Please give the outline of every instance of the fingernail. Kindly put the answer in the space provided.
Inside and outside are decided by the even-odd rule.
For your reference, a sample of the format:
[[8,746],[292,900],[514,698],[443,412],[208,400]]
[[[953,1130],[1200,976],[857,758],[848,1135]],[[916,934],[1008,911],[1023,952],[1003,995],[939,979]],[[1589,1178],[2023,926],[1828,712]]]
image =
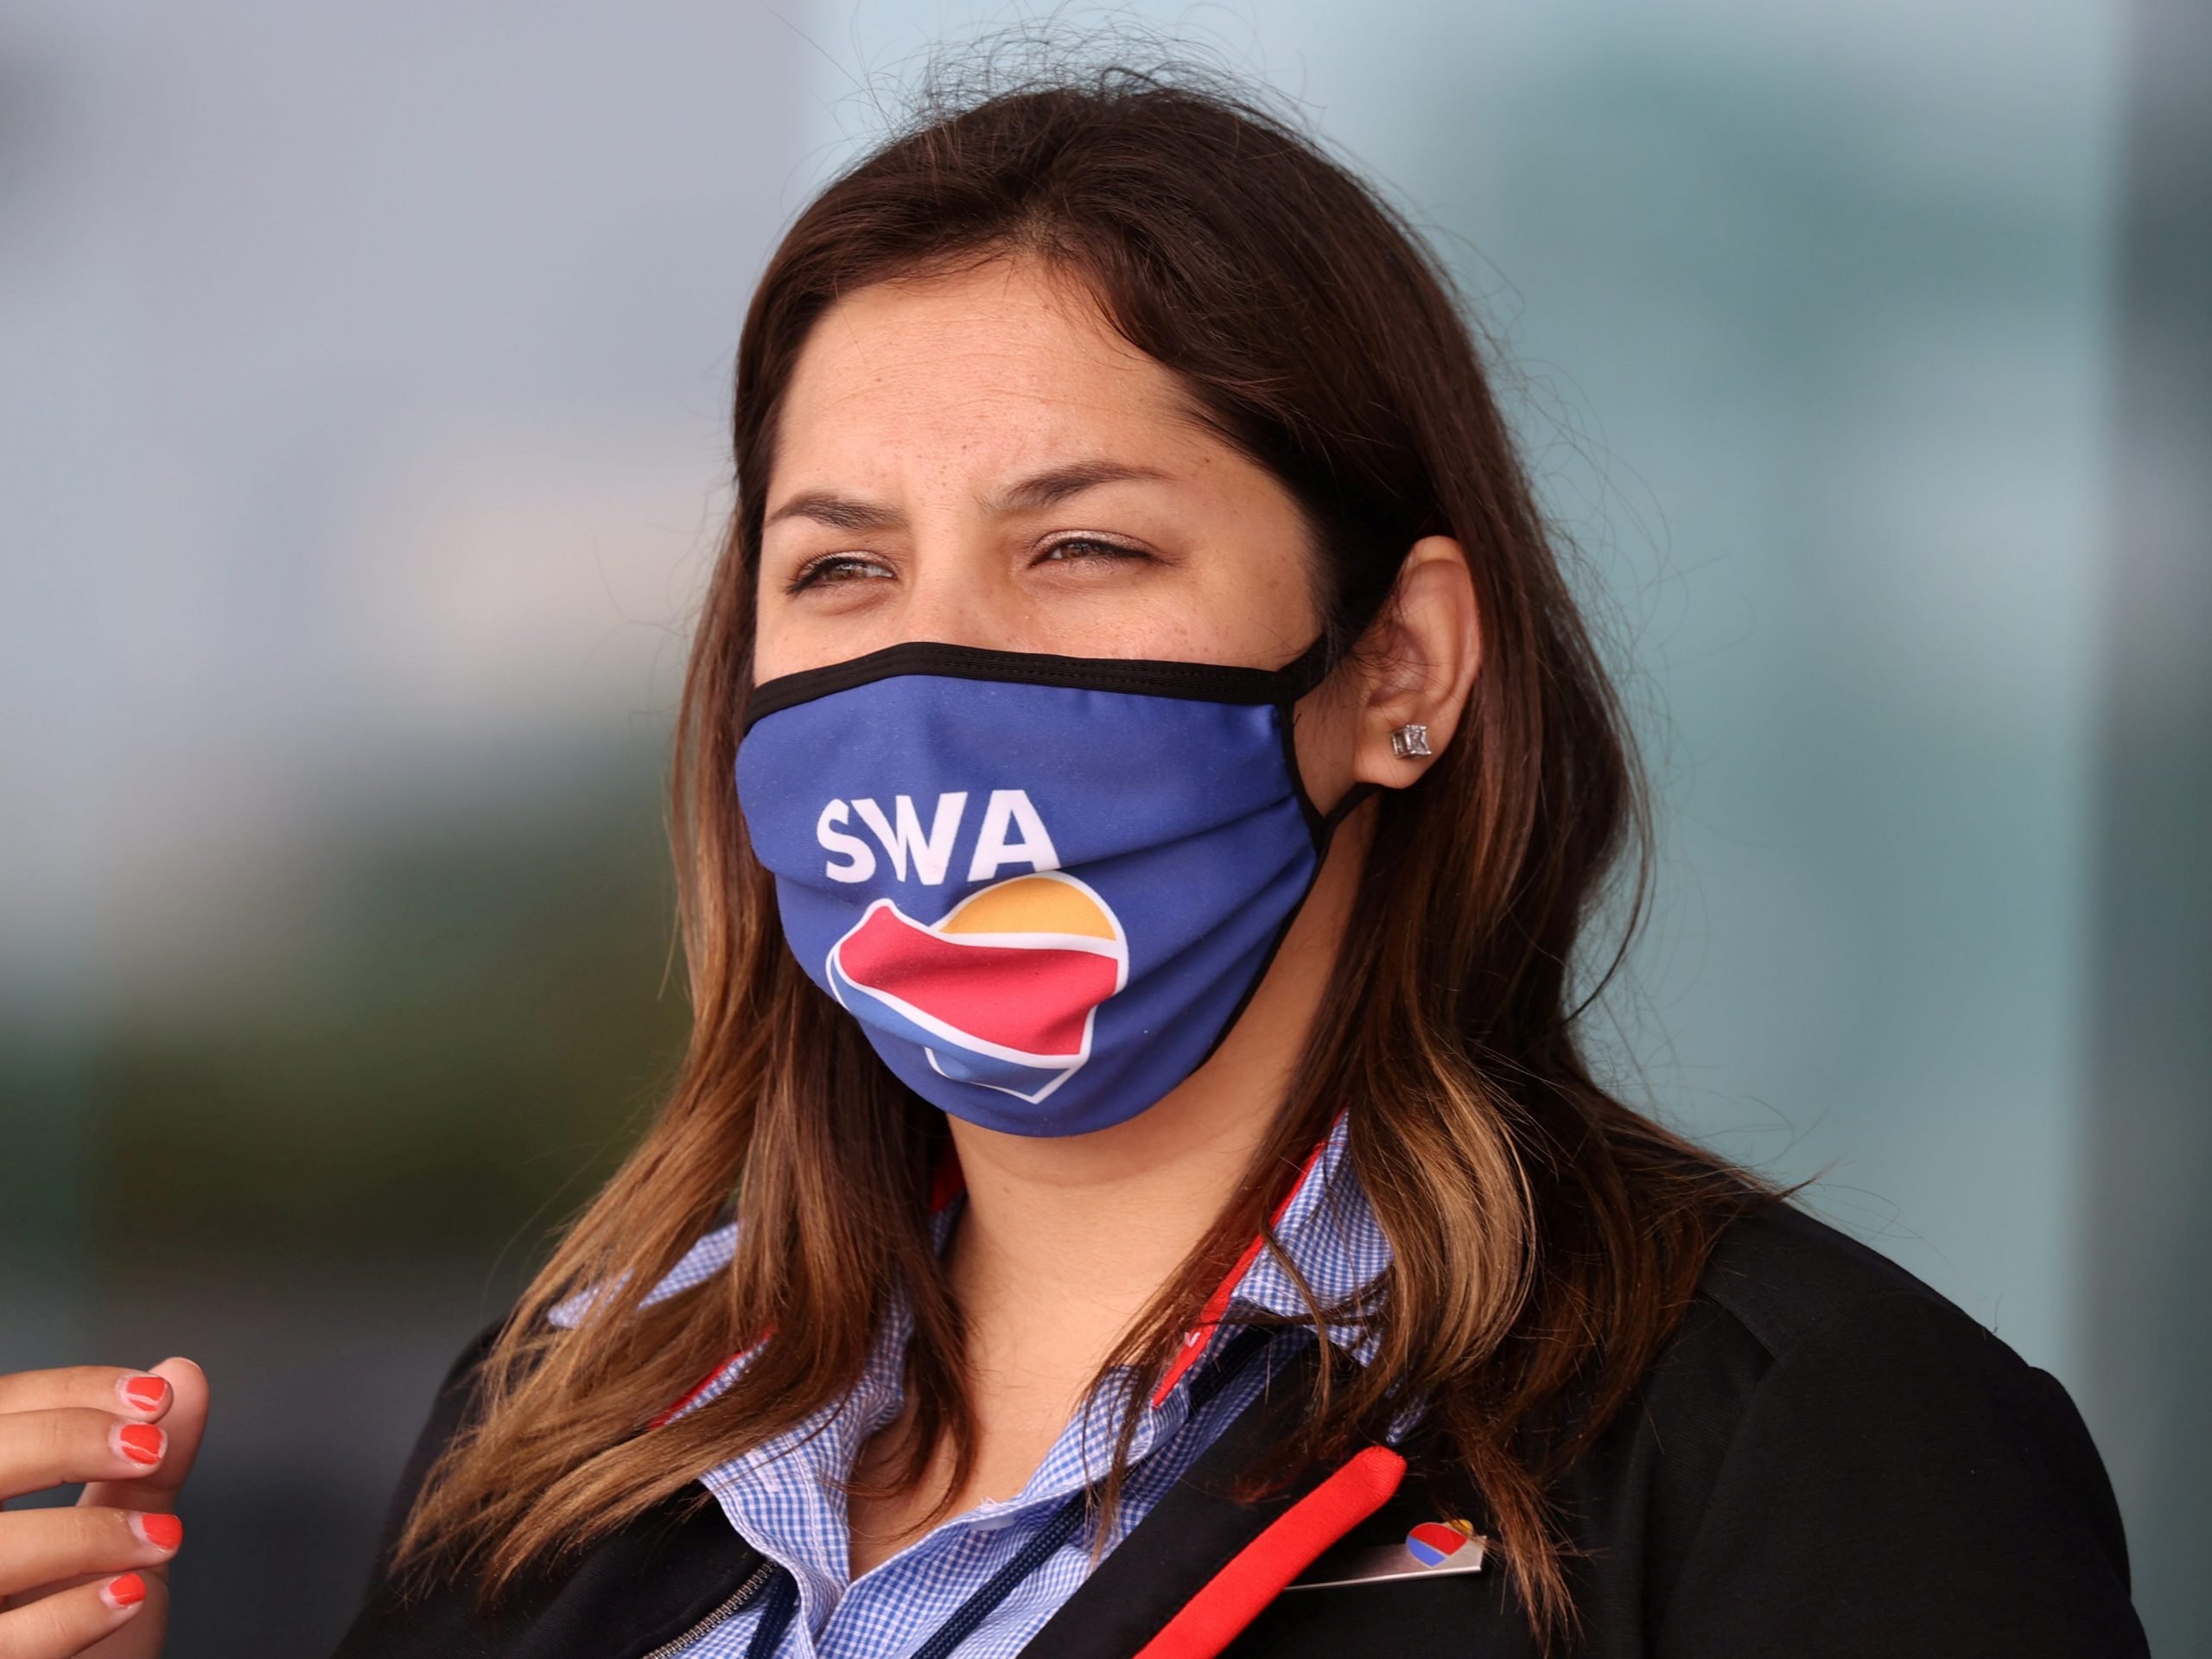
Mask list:
[[150,1414],[158,1412],[166,1402],[170,1386],[165,1379],[154,1375],[140,1375],[125,1379],[121,1385],[121,1392],[133,1409]]
[[136,1513],[130,1518],[130,1524],[143,1541],[163,1551],[173,1552],[180,1547],[182,1535],[181,1519],[174,1514]]
[[113,1439],[121,1455],[141,1466],[149,1466],[161,1461],[166,1436],[158,1427],[148,1424],[128,1424],[120,1426],[113,1432]]
[[146,1585],[143,1576],[136,1573],[129,1573],[113,1579],[102,1587],[102,1597],[112,1609],[118,1611],[135,1606],[145,1599]]

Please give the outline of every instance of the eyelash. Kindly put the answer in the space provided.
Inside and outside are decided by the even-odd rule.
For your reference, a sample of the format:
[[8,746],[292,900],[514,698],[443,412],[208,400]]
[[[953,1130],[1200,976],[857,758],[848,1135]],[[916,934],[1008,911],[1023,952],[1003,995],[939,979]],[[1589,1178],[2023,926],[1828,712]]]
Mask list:
[[1106,556],[1119,559],[1148,560],[1151,556],[1140,549],[1094,536],[1071,536],[1048,544],[1039,554],[1039,562],[1044,562],[1051,556],[1070,547],[1083,547],[1098,550]]
[[864,556],[849,553],[838,553],[822,556],[804,564],[788,583],[785,589],[786,594],[794,594],[830,579],[825,573],[838,566],[859,568],[864,565]]
[[[827,582],[855,579],[849,576],[833,576],[829,573],[842,566],[858,572],[868,569],[867,556],[848,552],[823,555],[802,566],[785,587],[786,594],[793,594]],[[1073,547],[1098,550],[1095,555],[1120,559],[1147,560],[1152,556],[1141,550],[1093,536],[1070,536],[1047,544],[1038,555],[1038,562],[1069,562],[1064,559],[1053,560],[1052,556]]]

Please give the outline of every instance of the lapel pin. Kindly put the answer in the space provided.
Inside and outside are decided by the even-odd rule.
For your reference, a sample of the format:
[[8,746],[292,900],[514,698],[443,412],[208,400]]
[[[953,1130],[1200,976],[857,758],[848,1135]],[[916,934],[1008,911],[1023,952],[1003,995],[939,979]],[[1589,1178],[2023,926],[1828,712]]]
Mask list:
[[[1443,1522],[1425,1522],[1416,1526],[1406,1535],[1405,1548],[1422,1567],[1439,1567],[1472,1541],[1473,1527],[1464,1520],[1455,1519]],[[1482,1553],[1478,1547],[1476,1554],[1478,1561]]]
[[1293,1591],[1479,1573],[1484,1565],[1488,1541],[1476,1535],[1471,1523],[1456,1520],[1422,1522],[1410,1531],[1401,1544],[1360,1547],[1340,1546],[1326,1552],[1287,1587]]

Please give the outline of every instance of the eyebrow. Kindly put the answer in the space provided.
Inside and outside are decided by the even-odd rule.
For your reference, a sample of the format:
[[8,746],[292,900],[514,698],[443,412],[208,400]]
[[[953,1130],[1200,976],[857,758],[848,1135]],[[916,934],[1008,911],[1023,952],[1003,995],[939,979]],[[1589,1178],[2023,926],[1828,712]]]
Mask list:
[[[1073,463],[1044,471],[1018,480],[987,498],[982,504],[987,513],[995,517],[1021,511],[1034,511],[1054,505],[1084,491],[1110,482],[1166,480],[1173,475],[1160,468],[1103,460]],[[842,531],[871,531],[902,526],[905,515],[894,508],[828,491],[809,491],[792,497],[764,519],[764,528],[791,518],[805,518]]]

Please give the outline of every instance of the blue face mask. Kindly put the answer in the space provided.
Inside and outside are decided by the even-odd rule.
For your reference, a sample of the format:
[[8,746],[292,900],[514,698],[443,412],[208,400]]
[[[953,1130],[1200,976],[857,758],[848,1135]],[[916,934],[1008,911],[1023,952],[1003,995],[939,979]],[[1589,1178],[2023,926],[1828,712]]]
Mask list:
[[736,759],[736,790],[754,851],[774,878],[784,933],[804,969],[858,1020],[883,1062],[911,1089],[944,1110],[992,1129],[1039,1136],[1086,1133],[1124,1121],[1152,1105],[1204,1063],[1243,1009],[1317,874],[1331,830],[1360,791],[1325,818],[1305,793],[1292,743],[1292,705],[1321,681],[1328,664],[1319,644],[1282,671],[1014,653],[918,642],[766,683],[753,691]]

